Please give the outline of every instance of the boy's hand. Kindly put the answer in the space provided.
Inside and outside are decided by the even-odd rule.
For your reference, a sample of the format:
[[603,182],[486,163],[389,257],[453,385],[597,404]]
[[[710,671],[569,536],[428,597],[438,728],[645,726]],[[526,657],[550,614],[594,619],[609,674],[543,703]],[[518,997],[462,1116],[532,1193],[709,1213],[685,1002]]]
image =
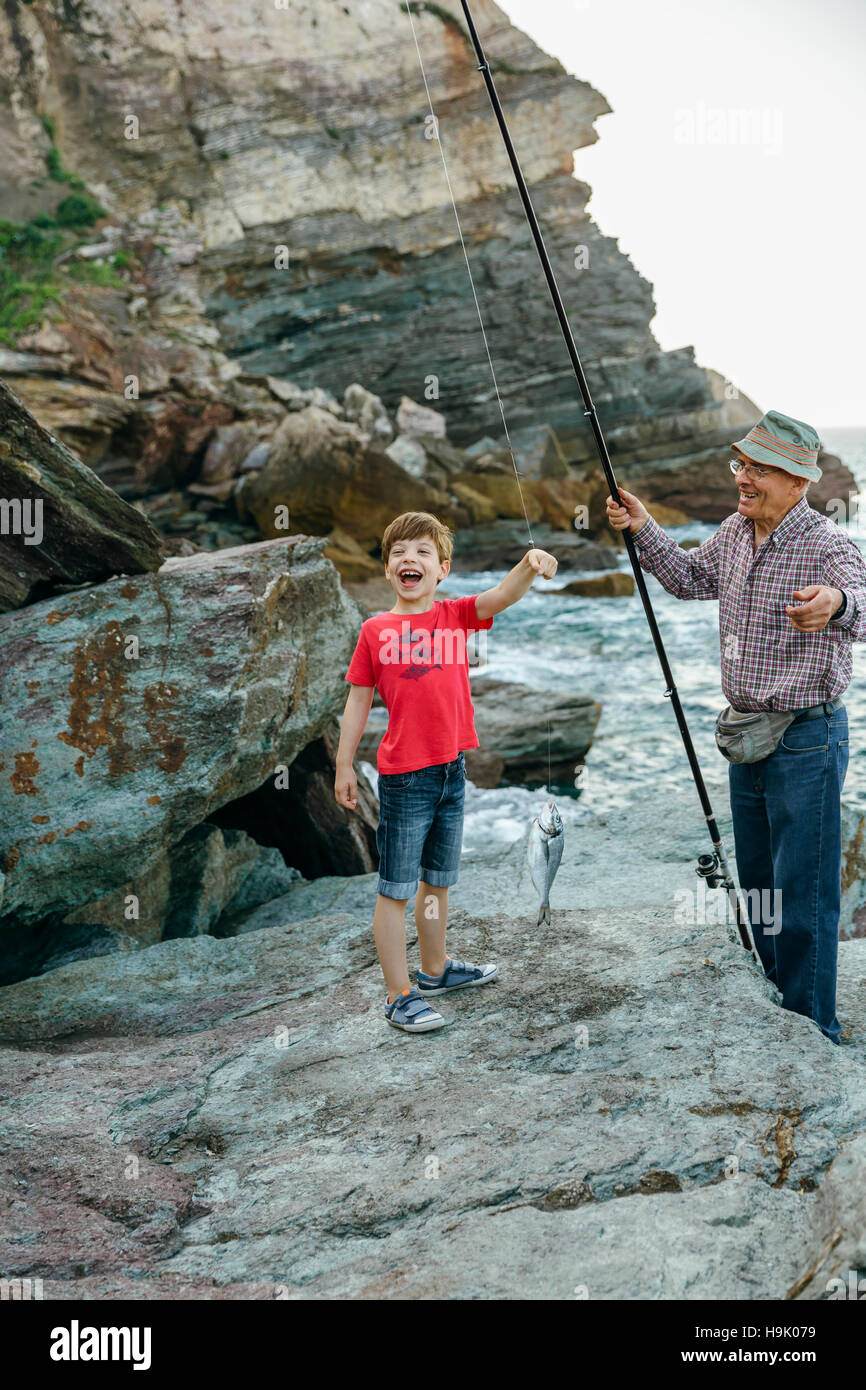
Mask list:
[[357,795],[357,778],[353,767],[343,768],[337,766],[334,791],[337,804],[349,810],[355,810],[358,804]]
[[550,554],[539,548],[531,548],[523,559],[539,574],[548,579],[554,577],[558,567],[558,561]]
[[637,497],[630,493],[620,486],[618,490],[624,504],[620,507],[610,495],[606,500],[607,518],[612,527],[620,531],[628,528],[635,534],[649,519],[649,513]]

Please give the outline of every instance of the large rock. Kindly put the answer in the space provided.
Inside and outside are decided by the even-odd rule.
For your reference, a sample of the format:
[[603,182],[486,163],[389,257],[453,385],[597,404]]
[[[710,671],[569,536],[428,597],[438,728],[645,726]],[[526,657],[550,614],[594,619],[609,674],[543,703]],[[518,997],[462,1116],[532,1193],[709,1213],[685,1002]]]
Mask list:
[[3,678],[0,742],[0,865],[7,874],[0,921],[10,929],[103,896],[150,871],[168,850],[216,809],[256,788],[320,734],[345,700],[344,674],[364,614],[342,590],[336,570],[322,555],[325,540],[296,537],[167,561],[158,573],[113,580],[0,618],[0,640],[9,664]]
[[230,803],[212,816],[216,824],[246,831],[258,844],[278,848],[285,862],[298,869],[305,878],[333,875],[365,874],[378,867],[376,835],[379,813],[378,802],[357,764],[358,804],[354,811],[347,811],[336,803],[334,792],[336,759],[340,730],[336,719],[292,761],[287,787],[277,786],[270,780],[258,789]]
[[510,569],[520,561],[532,545],[547,550],[557,558],[560,570],[607,570],[611,568],[614,545],[602,534],[598,541],[588,539],[584,531],[556,529],[543,522],[534,524],[530,533],[525,520],[499,519],[492,522],[458,530],[455,536],[451,568],[455,573],[502,569]]
[[[829,1280],[862,1263],[866,1026],[860,982],[866,942],[843,943],[840,1012],[857,1037],[836,1049],[805,1019],[779,1009],[778,997],[723,927],[683,923],[671,906],[671,891],[696,876],[673,855],[648,892],[647,858],[601,823],[567,842],[549,925],[538,925],[520,843],[468,864],[453,892],[450,937],[455,954],[500,962],[498,982],[447,1000],[448,1029],[419,1041],[392,1032],[381,1018],[383,988],[371,936],[376,876],[296,885],[260,912],[273,925],[222,941],[206,936],[163,943],[141,953],[80,962],[0,991],[0,1052],[7,1103],[2,1164],[15,1194],[0,1231],[0,1264],[6,1277],[41,1276],[47,1297],[145,1300],[179,1298],[573,1300],[576,1288],[593,1300],[775,1300],[826,1296]],[[371,1095],[400,1110],[400,1126],[385,1123]],[[329,911],[320,906],[326,894],[345,905]]]
[[84,958],[147,947],[161,940],[191,936],[214,930],[223,915],[245,903],[240,892],[266,852],[243,831],[222,830],[214,825],[204,824],[196,827],[137,879],[132,879],[115,891],[65,913],[57,913],[19,932],[11,930],[0,933],[0,984],[7,984]]
[[382,444],[387,444],[394,434],[394,427],[381,399],[358,383],[353,383],[345,388],[343,400],[343,409],[346,418],[358,424],[362,431]]
[[546,592],[558,595],[567,595],[589,597],[610,597],[633,596],[635,589],[635,583],[632,574],[621,571],[612,571],[605,574],[571,581],[564,586]]
[[0,497],[5,510],[0,536],[0,612],[20,607],[36,595],[52,591],[58,584],[95,583],[118,571],[133,573],[156,570],[166,556],[164,545],[158,533],[138,511],[120,498],[65,446],[42,427],[5,383],[0,380]]
[[588,696],[544,692],[543,698],[537,689],[487,676],[472,679],[471,690],[480,750],[498,755],[504,762],[504,778],[509,782],[548,782],[549,774],[554,781],[562,779],[572,782],[578,765],[582,763],[591,744],[603,707]]
[[335,529],[330,534],[325,552],[326,557],[335,565],[343,580],[355,583],[362,583],[372,580],[378,580],[382,574],[382,563],[376,560],[351,536],[339,529]]
[[447,521],[452,511],[447,497],[409,475],[381,449],[371,446],[368,436],[355,424],[336,419],[331,413],[313,405],[287,415],[273,436],[265,466],[244,478],[236,495],[241,516],[252,515],[264,536],[276,535],[283,509],[289,508],[291,526],[322,535],[335,529],[346,531],[365,550],[377,545],[388,522],[405,510],[432,511]]

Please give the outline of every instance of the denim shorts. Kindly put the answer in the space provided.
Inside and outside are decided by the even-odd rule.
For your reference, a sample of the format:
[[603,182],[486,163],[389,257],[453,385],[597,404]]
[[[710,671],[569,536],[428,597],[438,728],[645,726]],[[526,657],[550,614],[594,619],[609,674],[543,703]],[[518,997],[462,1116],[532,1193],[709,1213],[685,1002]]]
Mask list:
[[451,886],[457,882],[462,843],[465,784],[465,756],[461,751],[454,761],[400,774],[378,774],[380,816],[376,838],[380,858],[378,892],[393,899],[409,899],[417,891],[419,878],[433,886]]

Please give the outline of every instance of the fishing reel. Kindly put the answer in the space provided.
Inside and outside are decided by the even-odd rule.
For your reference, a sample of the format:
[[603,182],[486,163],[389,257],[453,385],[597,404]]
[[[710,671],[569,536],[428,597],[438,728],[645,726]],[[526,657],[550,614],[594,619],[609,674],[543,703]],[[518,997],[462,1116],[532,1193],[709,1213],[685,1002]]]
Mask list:
[[705,879],[708,887],[713,888],[726,886],[728,881],[721,868],[718,854],[714,852],[699,855],[696,872],[699,876]]

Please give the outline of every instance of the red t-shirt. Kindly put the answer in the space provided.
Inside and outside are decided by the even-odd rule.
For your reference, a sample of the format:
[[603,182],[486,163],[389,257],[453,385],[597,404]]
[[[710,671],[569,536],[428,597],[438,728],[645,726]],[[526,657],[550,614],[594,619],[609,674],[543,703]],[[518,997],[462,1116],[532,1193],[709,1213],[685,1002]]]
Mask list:
[[380,774],[402,773],[455,760],[460,751],[478,747],[468,673],[466,633],[493,627],[493,618],[479,620],[473,595],[455,599],[435,600],[429,611],[415,614],[380,613],[364,621],[345,679],[351,684],[376,687],[389,712],[389,724],[378,748],[377,765]]

